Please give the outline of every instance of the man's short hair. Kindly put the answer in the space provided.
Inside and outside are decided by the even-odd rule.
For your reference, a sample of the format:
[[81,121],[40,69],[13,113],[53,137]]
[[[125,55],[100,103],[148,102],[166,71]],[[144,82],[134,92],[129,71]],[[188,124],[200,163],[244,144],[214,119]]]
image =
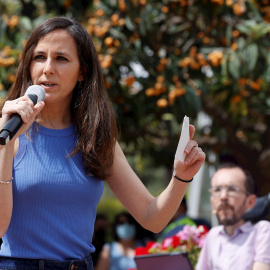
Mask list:
[[231,163],[227,162],[229,163],[224,163],[220,165],[217,169],[217,171],[221,169],[227,168],[229,169],[238,168],[242,170],[245,175],[245,187],[247,192],[251,194],[255,194],[255,187],[253,178],[251,174],[248,170],[242,169],[244,168],[239,165],[234,163]]

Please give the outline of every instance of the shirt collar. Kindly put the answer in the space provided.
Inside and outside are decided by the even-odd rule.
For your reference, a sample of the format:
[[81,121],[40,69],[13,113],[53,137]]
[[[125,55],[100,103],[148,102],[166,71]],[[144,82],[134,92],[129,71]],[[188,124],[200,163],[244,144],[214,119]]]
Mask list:
[[[230,237],[233,237],[241,233],[248,233],[252,230],[253,226],[251,222],[249,221],[247,222],[246,222],[242,225],[239,227],[235,229],[234,234]],[[228,236],[223,225],[221,225],[218,229],[218,234],[220,234],[224,236]]]

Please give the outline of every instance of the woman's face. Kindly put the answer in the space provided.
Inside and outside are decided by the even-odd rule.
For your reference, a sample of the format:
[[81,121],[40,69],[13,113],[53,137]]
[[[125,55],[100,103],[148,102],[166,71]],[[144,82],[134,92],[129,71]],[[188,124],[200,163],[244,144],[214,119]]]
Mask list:
[[135,225],[131,223],[127,217],[123,215],[119,217],[116,227],[116,233],[119,239],[125,240],[129,240],[134,238],[136,234],[136,229]]
[[46,95],[45,102],[48,104],[58,103],[62,105],[67,104],[71,102],[73,89],[78,81],[82,81],[84,78],[81,71],[76,45],[72,36],[65,30],[60,29],[49,33],[40,39],[33,53],[30,71],[32,82],[35,85],[40,85],[45,89]]

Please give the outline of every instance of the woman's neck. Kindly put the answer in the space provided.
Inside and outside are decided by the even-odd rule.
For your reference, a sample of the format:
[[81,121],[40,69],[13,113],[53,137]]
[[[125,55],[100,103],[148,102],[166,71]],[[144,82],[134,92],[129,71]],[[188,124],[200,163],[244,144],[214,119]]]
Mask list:
[[50,106],[46,104],[40,115],[36,120],[36,122],[45,127],[53,129],[63,129],[69,127],[72,123],[72,119],[70,109],[70,107],[66,108],[53,106]]

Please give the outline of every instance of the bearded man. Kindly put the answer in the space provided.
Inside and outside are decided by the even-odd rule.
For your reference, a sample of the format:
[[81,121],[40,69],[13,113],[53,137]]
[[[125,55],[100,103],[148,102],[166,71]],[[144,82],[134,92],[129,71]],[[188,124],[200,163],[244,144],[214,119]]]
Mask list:
[[250,174],[239,166],[234,164],[223,164],[216,172],[213,176],[211,182],[211,187],[209,191],[211,195],[211,203],[213,212],[217,217],[220,225],[212,228],[208,234],[206,241],[202,249],[196,268],[198,270],[252,270],[270,270],[270,223],[264,220],[253,224],[249,221],[244,221],[244,215],[246,211],[253,208],[256,202],[256,196],[254,193],[254,183]]

